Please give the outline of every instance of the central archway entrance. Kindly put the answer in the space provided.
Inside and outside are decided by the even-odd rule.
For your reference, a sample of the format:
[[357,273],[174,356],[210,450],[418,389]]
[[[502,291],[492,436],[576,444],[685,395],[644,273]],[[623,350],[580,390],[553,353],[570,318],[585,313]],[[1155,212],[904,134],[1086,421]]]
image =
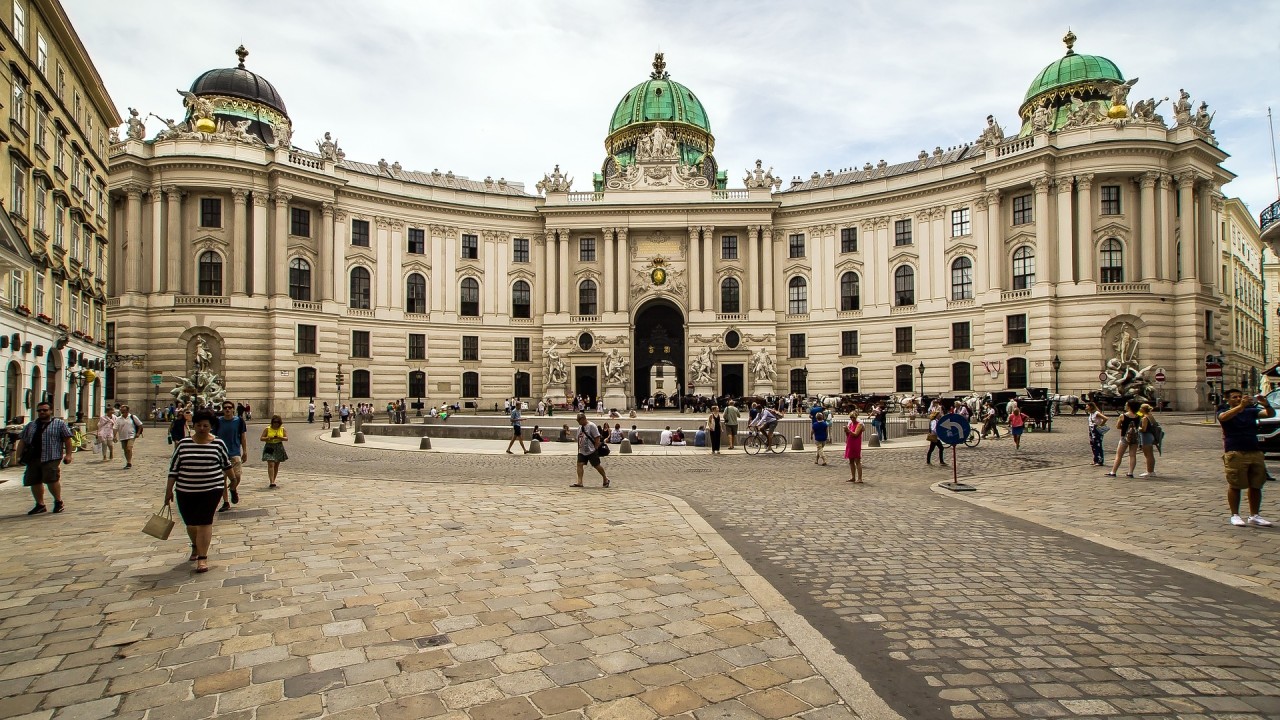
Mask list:
[[[653,379],[661,373],[663,380],[662,399],[668,406],[676,404],[676,395],[684,392],[685,365],[684,316],[681,310],[672,302],[662,299],[648,301],[635,315],[633,345],[633,379],[636,405],[640,405],[647,399],[658,394]],[[664,379],[674,375],[671,383]]]

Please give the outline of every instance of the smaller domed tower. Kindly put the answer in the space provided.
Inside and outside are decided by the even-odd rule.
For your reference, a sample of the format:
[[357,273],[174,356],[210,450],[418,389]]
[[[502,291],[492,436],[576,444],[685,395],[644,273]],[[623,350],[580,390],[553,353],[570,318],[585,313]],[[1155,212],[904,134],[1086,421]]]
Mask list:
[[1069,30],[1062,40],[1068,49],[1065,56],[1051,63],[1037,75],[1030,85],[1018,113],[1024,122],[1019,136],[1030,135],[1034,130],[1032,120],[1038,108],[1043,107],[1049,111],[1046,130],[1053,131],[1061,129],[1067,124],[1072,107],[1073,97],[1084,103],[1101,102],[1104,108],[1110,105],[1110,91],[1114,87],[1125,83],[1125,78],[1115,63],[1102,56],[1076,54],[1073,48],[1078,36]]
[[245,62],[248,52],[242,44],[236,50],[238,65],[232,68],[212,69],[198,76],[184,95],[188,98],[186,120],[189,128],[203,132],[211,132],[216,128],[199,127],[201,110],[212,113],[212,120],[239,123],[250,121],[245,131],[269,145],[277,144],[287,146],[291,137],[291,125],[283,99],[274,86],[264,78],[246,69]]

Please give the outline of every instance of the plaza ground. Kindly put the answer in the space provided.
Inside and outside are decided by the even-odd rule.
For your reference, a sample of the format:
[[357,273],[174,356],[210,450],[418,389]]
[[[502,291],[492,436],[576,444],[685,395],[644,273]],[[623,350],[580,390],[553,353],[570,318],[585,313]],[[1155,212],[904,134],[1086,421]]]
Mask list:
[[239,717],[694,718],[1280,717],[1280,532],[1228,526],[1216,429],[1166,418],[1166,450],[1154,479],[1108,479],[1090,465],[1082,418],[1060,418],[1055,433],[1027,435],[1019,451],[1006,439],[959,451],[960,474],[980,488],[965,496],[935,490],[950,470],[923,464],[924,443],[903,439],[866,452],[867,486],[851,486],[843,462],[815,467],[811,452],[755,457],[685,447],[606,459],[614,488],[571,490],[572,460],[564,454],[505,455],[506,441],[480,441],[466,453],[331,442],[317,424],[291,423],[290,456],[277,491],[268,491],[254,440],[241,505],[218,518],[209,575],[192,575],[184,540],[154,541],[138,531],[161,497],[167,448],[158,430],[146,434],[135,470],[92,465],[86,452],[66,472],[67,513],[28,518],[29,496],[10,470],[0,494],[0,717]]

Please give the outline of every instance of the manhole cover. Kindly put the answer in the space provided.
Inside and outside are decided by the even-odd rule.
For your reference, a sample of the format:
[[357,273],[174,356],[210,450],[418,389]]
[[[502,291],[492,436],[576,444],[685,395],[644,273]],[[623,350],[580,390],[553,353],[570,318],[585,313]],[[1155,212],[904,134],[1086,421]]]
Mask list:
[[440,634],[431,636],[415,638],[414,642],[420,649],[435,648],[451,644],[451,642],[446,634]]
[[525,558],[521,558],[517,559],[511,559],[500,562],[504,568],[513,568],[529,566],[533,564],[532,560]]

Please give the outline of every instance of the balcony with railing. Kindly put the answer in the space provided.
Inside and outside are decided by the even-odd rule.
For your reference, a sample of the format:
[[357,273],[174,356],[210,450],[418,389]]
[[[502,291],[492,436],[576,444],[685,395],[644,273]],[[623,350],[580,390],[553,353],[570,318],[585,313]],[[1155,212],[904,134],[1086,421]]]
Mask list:
[[600,323],[600,315],[571,315],[570,320],[571,324],[578,325],[595,325]]
[[716,322],[745,322],[748,318],[747,314],[739,313],[716,313]]
[[1259,213],[1259,225],[1263,242],[1272,244],[1272,251],[1280,255],[1280,200],[1278,200]]
[[374,318],[374,310],[362,308],[354,308],[348,307],[346,312],[347,316],[353,317]]
[[1150,283],[1104,283],[1097,286],[1097,294],[1149,293],[1151,289]]
[[319,302],[296,300],[292,300],[292,307],[294,310],[311,311],[320,311],[323,305]]
[[1018,290],[1004,291],[1001,294],[1001,301],[1010,301],[1030,298],[1032,293],[1031,289],[1022,289]]
[[174,306],[230,306],[230,298],[223,296],[185,295],[175,295],[174,300]]

